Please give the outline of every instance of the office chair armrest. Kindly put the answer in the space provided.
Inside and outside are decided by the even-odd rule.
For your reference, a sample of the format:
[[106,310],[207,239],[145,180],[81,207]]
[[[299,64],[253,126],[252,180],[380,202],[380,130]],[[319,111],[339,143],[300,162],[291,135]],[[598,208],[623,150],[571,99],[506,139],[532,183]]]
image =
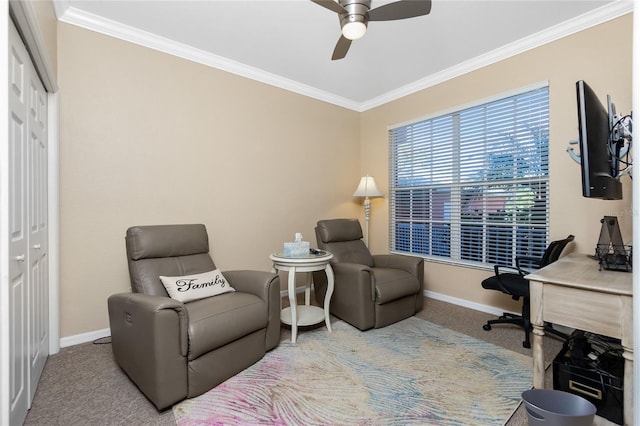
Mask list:
[[515,273],[519,273],[520,271],[519,269],[514,267],[501,265],[494,265],[494,273],[497,277],[498,276],[502,273],[509,272]]
[[512,267],[506,266],[494,265],[494,272],[497,283],[500,291],[508,295],[513,295],[505,286],[500,277],[501,273],[509,272],[516,273],[520,273],[520,270]]
[[[516,257],[516,266],[519,272],[522,276],[529,274],[531,270],[538,269],[541,264],[541,259],[537,257],[525,256]],[[528,266],[523,266],[524,263]]]

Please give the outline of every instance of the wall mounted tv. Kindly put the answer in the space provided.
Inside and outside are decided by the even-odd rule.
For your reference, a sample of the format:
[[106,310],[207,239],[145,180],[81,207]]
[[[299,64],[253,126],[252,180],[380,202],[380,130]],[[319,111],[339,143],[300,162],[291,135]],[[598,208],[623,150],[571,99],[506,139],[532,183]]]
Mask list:
[[576,82],[579,131],[580,159],[582,178],[582,191],[584,197],[614,200],[622,198],[622,186],[619,178],[620,156],[621,144],[612,141],[612,126],[615,114],[613,105],[609,101],[606,109],[593,90],[583,80]]

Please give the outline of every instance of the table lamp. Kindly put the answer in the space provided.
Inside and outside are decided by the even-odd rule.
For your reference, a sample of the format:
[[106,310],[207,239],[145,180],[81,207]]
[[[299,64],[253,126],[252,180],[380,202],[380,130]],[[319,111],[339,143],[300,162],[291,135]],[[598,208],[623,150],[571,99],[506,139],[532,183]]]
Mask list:
[[361,178],[360,182],[357,188],[353,194],[354,197],[365,197],[364,205],[365,215],[365,244],[368,248],[368,234],[370,214],[370,197],[382,197],[383,193],[377,188],[375,181],[373,177],[367,175],[367,176]]

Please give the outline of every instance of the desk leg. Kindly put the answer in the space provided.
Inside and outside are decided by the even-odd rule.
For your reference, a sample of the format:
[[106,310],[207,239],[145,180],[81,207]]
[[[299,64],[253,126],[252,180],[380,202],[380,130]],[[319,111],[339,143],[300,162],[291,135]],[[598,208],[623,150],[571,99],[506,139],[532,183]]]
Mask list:
[[327,289],[323,303],[324,305],[325,321],[327,328],[330,332],[332,331],[331,327],[330,318],[330,302],[332,294],[334,290],[334,274],[331,266],[328,263],[325,268],[325,272],[327,276]]
[[627,297],[622,300],[622,337],[621,341],[623,350],[623,357],[625,361],[624,367],[623,396],[623,405],[624,409],[623,420],[623,424],[630,426],[634,424],[634,400],[633,395],[634,391],[633,382],[633,371],[634,367],[633,358],[634,354],[633,329],[633,309],[632,304],[633,298]]
[[633,397],[633,352],[624,346],[623,357],[625,360],[623,385],[624,383],[623,405],[624,409],[623,418],[623,425],[630,426],[634,424],[633,411],[634,404]]
[[544,333],[543,306],[543,283],[534,281],[530,281],[529,289],[530,297],[530,307],[531,321],[533,328],[533,343],[532,347],[533,363],[533,384],[534,388],[541,389],[545,388],[545,382],[544,377],[545,373],[544,362],[543,339]]
[[296,284],[295,280],[296,274],[296,270],[295,266],[289,269],[288,274],[288,294],[290,306],[291,318],[291,339],[292,343],[295,343],[297,338],[297,311],[296,288]]

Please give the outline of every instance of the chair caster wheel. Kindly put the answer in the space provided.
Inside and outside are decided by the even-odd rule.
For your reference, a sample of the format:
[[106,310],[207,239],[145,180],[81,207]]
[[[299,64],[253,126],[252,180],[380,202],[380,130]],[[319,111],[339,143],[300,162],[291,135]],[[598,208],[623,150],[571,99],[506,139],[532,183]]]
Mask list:
[[524,346],[522,347],[529,349],[531,348],[531,344],[528,342],[523,341],[522,345]]
[[483,324],[483,329],[486,331],[492,330],[490,329],[492,328],[490,324],[485,324],[484,326]]

